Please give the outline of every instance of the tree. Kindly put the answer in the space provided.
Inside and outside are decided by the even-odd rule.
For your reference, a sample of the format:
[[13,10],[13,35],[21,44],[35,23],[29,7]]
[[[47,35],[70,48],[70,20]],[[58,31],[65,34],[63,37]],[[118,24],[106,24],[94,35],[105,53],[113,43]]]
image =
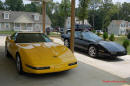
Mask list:
[[37,6],[38,3],[33,2],[30,4],[26,4],[25,7],[25,11],[28,12],[37,12],[41,13],[41,9],[42,9],[40,4],[38,5]]
[[101,1],[103,0],[90,0],[89,7],[91,9],[91,13],[92,19],[91,17],[92,20],[92,24],[94,28],[95,26],[95,21],[96,9],[101,5]]
[[79,5],[78,12],[78,16],[79,20],[81,20],[84,25],[84,20],[88,18],[88,5],[90,0],[79,0]]
[[62,0],[61,4],[59,6],[59,10],[60,14],[63,18],[62,22],[63,22],[64,25],[62,26],[64,27],[66,19],[70,16],[71,9],[71,5],[70,0]]
[[130,3],[128,3],[124,2],[122,5],[121,9],[120,7],[119,17],[120,15],[120,20],[123,20],[130,21],[130,15],[129,17],[130,13],[130,8],[129,10],[130,6]]
[[23,11],[24,9],[24,5],[22,0],[5,0],[6,10],[17,11]]
[[115,39],[115,38],[114,34],[111,34],[109,38],[110,41],[114,41]]
[[124,40],[123,45],[126,49],[127,49],[127,48],[129,45],[129,40]]
[[108,33],[106,32],[104,32],[103,37],[105,41],[108,37]]
[[4,10],[4,5],[2,1],[0,1],[0,10]]

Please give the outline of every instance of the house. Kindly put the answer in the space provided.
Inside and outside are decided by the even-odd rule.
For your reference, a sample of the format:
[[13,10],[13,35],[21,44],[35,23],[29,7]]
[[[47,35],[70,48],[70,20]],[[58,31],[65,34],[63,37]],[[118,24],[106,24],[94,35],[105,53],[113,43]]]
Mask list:
[[[65,28],[70,28],[71,26],[71,17],[68,17],[65,22]],[[83,24],[81,20],[79,20],[76,16],[75,20],[75,24]],[[89,20],[84,20],[84,24],[90,26],[91,28],[91,26],[88,21]]]
[[127,34],[130,33],[130,22],[127,22],[126,32]]
[[[25,12],[9,11],[1,11],[0,9],[0,31],[7,31],[7,30],[11,31],[9,30],[14,31],[42,31],[42,16],[38,13],[29,12]],[[46,16],[46,28],[49,27],[51,27],[51,22],[48,16]]]
[[108,32],[109,34],[120,35],[126,35],[126,33],[127,21],[121,20],[112,20],[112,21],[108,27]]

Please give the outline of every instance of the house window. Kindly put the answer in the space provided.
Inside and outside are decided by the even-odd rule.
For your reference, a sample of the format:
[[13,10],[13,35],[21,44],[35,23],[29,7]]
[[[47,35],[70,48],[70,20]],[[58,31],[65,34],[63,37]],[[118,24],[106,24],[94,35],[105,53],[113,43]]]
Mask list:
[[34,20],[39,20],[39,16],[37,15],[35,15],[34,18]]
[[4,13],[4,19],[9,19],[9,13]]
[[9,23],[5,23],[5,28],[8,29],[10,28],[10,24]]
[[20,28],[20,24],[18,23],[16,23],[15,26],[16,28]]
[[40,25],[39,24],[35,24],[35,28],[38,29],[40,28]]

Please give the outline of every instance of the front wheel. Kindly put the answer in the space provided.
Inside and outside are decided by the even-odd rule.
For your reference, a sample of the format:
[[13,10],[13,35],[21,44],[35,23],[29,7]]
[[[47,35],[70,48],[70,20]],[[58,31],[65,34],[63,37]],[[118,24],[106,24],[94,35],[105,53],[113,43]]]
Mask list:
[[69,40],[67,39],[65,39],[64,44],[65,46],[69,48],[70,46]]
[[90,46],[89,49],[88,53],[90,57],[96,57],[97,55],[97,50],[95,46]]
[[19,55],[17,55],[16,58],[16,67],[19,74],[23,74],[22,65],[21,60]]

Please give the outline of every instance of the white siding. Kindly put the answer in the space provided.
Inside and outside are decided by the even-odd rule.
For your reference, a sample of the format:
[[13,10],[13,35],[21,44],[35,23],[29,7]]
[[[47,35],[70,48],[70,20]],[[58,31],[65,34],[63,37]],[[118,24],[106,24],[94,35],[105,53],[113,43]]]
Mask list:
[[1,29],[1,22],[0,24],[0,31]]

